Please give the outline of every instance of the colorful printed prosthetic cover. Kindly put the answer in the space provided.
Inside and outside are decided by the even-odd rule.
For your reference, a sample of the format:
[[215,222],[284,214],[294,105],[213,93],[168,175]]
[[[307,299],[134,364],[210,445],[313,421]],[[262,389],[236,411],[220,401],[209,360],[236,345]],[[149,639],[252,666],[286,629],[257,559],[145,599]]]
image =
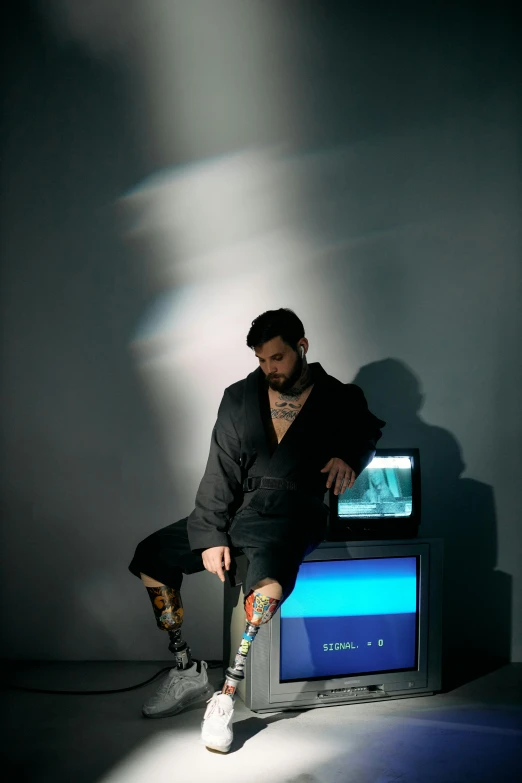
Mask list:
[[183,620],[183,610],[180,592],[175,589],[164,585],[163,586],[151,587],[146,588],[150,598],[158,627],[163,630],[170,631],[181,627]]
[[245,609],[247,621],[240,645],[232,667],[228,668],[222,692],[233,697],[239,682],[244,678],[244,671],[247,655],[261,625],[268,622],[273,616],[282,601],[260,593],[254,592],[249,594],[245,602]]
[[280,604],[280,600],[255,592],[251,592],[245,601],[245,609],[247,620],[251,625],[258,626],[268,622],[272,617]]
[[168,631],[170,640],[169,649],[176,657],[176,668],[181,670],[189,668],[192,664],[190,649],[181,636],[181,629],[184,613],[180,592],[167,586],[146,587],[152,604],[158,627],[162,630]]

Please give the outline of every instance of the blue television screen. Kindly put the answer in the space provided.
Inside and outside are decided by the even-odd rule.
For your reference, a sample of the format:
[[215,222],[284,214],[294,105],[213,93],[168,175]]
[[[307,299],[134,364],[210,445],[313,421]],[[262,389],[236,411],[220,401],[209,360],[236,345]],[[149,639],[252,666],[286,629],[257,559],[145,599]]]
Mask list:
[[418,648],[418,558],[414,556],[302,562],[294,590],[281,606],[280,681],[287,682],[296,680],[348,676],[367,673],[412,670],[417,668]]
[[412,516],[412,459],[408,456],[376,456],[359,476],[351,489],[346,490],[344,494],[338,496],[338,517],[347,519],[368,518],[387,518],[408,517]]

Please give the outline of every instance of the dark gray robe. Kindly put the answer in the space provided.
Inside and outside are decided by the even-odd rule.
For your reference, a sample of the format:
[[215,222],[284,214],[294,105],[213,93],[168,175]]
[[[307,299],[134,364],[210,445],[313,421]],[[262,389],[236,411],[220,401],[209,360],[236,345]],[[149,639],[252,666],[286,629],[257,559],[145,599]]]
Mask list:
[[[342,458],[358,475],[374,457],[375,447],[385,423],[370,412],[362,390],[354,384],[344,384],[326,373],[319,363],[311,363],[310,368],[314,386],[302,409],[279,443],[274,438],[265,376],[260,368],[225,390],[212,434],[208,462],[196,496],[196,507],[188,519],[188,534],[192,552],[215,546],[230,546],[227,532],[234,517],[244,509],[264,515],[295,518],[305,513],[308,521],[315,519],[323,523],[329,508],[324,503],[327,474],[319,472],[332,457]],[[299,490],[268,489],[260,488],[250,492],[243,492],[243,481],[251,476],[282,478],[297,482]]]

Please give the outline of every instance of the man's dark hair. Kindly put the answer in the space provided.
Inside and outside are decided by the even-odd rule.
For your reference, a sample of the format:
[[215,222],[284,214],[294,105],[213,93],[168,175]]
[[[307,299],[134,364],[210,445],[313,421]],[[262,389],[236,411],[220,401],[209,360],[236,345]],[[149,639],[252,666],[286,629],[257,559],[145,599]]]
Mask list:
[[278,336],[295,351],[297,350],[297,344],[300,339],[305,336],[303,323],[293,311],[287,308],[281,308],[277,310],[269,310],[260,315],[254,320],[248,333],[246,341],[249,348],[260,346]]

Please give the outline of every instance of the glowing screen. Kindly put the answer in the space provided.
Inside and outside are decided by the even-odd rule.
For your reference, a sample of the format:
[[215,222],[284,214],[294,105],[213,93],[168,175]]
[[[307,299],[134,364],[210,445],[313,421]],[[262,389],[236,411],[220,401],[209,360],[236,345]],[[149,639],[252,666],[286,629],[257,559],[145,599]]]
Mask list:
[[352,675],[365,673],[416,669],[417,665],[418,574],[417,557],[394,557],[349,560],[307,561],[301,565],[294,590],[281,607],[280,681],[284,681]]
[[343,518],[358,518],[409,517],[412,513],[412,464],[411,457],[404,456],[400,457],[384,456],[375,458],[359,476],[351,489],[338,497],[338,517]]

